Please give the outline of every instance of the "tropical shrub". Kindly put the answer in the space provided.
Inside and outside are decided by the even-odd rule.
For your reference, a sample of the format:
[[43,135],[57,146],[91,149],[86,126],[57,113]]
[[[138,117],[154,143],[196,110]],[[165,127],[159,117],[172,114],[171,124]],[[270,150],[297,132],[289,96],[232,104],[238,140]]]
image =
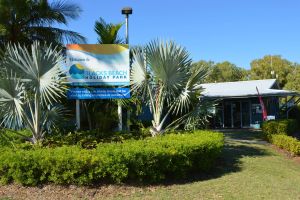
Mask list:
[[[153,118],[151,132],[153,136],[162,134],[168,126],[173,125],[178,126],[180,123],[185,124],[186,121],[189,124],[197,119],[197,122],[205,120],[207,116],[206,107],[199,99],[202,89],[199,85],[207,75],[208,71],[206,67],[200,67],[194,70],[191,66],[191,62],[192,62],[186,49],[171,41],[167,42],[154,41],[149,43],[146,47],[135,50],[133,54],[133,61],[131,75],[131,81],[133,94],[140,97],[149,108]],[[168,123],[167,120],[172,114],[182,116],[174,123]]]
[[99,144],[97,148],[92,150],[81,149],[79,146],[66,146],[55,148],[41,148],[35,145],[33,149],[26,150],[22,149],[0,148],[0,180],[2,184],[14,182],[26,185],[35,185],[43,183],[68,184],[88,185],[101,182],[122,182],[131,180],[135,181],[150,182],[159,182],[169,178],[184,178],[191,172],[196,171],[202,173],[211,169],[215,160],[221,153],[224,143],[224,139],[221,133],[206,131],[194,131],[196,132],[181,134],[169,134],[153,138],[149,138],[142,140],[127,140],[122,143],[107,143]]
[[7,129],[0,129],[0,148],[5,146],[6,147],[12,147],[16,146],[21,145],[25,142],[25,138],[32,136],[30,131],[25,129],[23,130],[16,131]]
[[59,147],[65,145],[77,145],[83,148],[91,149],[96,147],[98,143],[122,142],[126,140],[133,139],[142,139],[147,137],[151,135],[150,134],[146,135],[148,134],[141,132],[103,132],[99,130],[95,129],[90,131],[70,132],[67,134],[52,134],[46,137],[42,142],[43,146],[50,147]]
[[[59,147],[66,145],[74,145],[78,146],[82,148],[91,149],[96,148],[99,143],[123,142],[126,140],[138,140],[146,138],[151,136],[148,128],[142,128],[129,132],[104,132],[98,129],[96,129],[89,131],[61,132],[60,129],[53,132],[46,137],[41,141],[40,146],[52,148]],[[25,144],[27,138],[31,136],[30,130],[25,129],[16,131],[9,129],[0,129],[0,147],[4,146],[17,148],[25,146],[24,147],[28,148],[33,145]]]
[[275,134],[277,134],[292,135],[297,129],[298,125],[296,120],[292,119],[285,119],[283,120],[273,120],[267,121],[263,123],[262,128],[263,133],[266,138],[266,139],[270,140],[271,136]]
[[264,122],[262,128],[263,133],[266,139],[273,144],[279,147],[288,151],[294,155],[300,155],[300,141],[295,138],[291,137],[290,135],[294,134],[298,127],[297,121],[293,119],[286,119],[284,120],[276,120],[278,121],[273,120]]
[[277,134],[279,135],[272,135],[271,140],[272,144],[273,144],[292,153],[294,155],[300,155],[300,141],[295,138],[291,137],[292,136],[283,135]]
[[16,129],[27,128],[31,131],[32,135],[30,139],[32,143],[36,143],[44,138],[45,134],[51,130],[56,124],[60,122],[61,117],[64,113],[64,109],[60,106],[55,105],[64,94],[65,89],[63,73],[61,66],[64,60],[62,53],[57,48],[50,45],[43,45],[38,42],[34,42],[29,48],[25,46],[9,44],[6,49],[5,55],[0,65],[0,71],[5,74],[0,80],[0,124],[8,128]]

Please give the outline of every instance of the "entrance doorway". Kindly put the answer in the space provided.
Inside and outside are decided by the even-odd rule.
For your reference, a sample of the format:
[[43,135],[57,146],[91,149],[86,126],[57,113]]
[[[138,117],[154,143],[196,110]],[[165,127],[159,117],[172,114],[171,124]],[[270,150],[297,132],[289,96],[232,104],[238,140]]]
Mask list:
[[224,107],[224,127],[227,128],[239,128],[250,127],[251,116],[250,107],[250,101],[234,101],[230,102],[225,102]]

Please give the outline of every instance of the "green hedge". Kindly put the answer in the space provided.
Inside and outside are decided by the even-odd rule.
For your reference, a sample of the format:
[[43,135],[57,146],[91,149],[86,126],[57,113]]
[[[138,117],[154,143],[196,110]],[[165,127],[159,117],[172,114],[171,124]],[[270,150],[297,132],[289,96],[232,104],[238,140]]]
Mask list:
[[296,120],[292,119],[287,119],[283,120],[273,120],[264,122],[262,126],[262,130],[264,135],[265,135],[266,139],[270,140],[272,135],[276,134],[291,135],[297,130],[298,125]]
[[268,141],[277,146],[290,152],[294,155],[300,155],[300,143],[297,139],[290,136],[291,135],[297,131],[297,129],[298,125],[296,120],[292,119],[288,119],[284,120],[280,120],[274,121],[275,120],[264,122],[263,125],[262,130],[264,135]]
[[83,149],[78,146],[66,146],[54,148],[34,148],[30,150],[5,148],[0,149],[0,182],[3,184],[14,182],[26,185],[34,185],[42,183],[69,184],[88,185],[101,182],[122,182],[130,180],[146,182],[158,182],[170,177],[177,178],[183,178],[191,171],[204,172],[208,170],[212,167],[215,160],[221,153],[224,143],[223,135],[220,133],[205,131],[196,131],[192,133],[180,134],[171,134],[154,138],[149,138],[142,140],[129,140],[122,143],[100,143],[96,149],[89,150]]
[[[56,133],[48,134],[45,138],[40,145],[52,148],[64,146],[70,146],[74,145],[79,146],[86,149],[91,149],[96,148],[97,144],[100,143],[123,142],[126,140],[133,139],[138,140],[143,139],[147,137],[151,137],[150,130],[145,128],[138,131],[127,133],[129,132],[102,132],[98,129],[96,129],[89,131],[70,132],[66,134],[64,133]],[[25,137],[30,138],[32,133],[28,130],[15,131],[8,129],[0,129],[0,147],[6,146],[9,147],[19,147],[30,148],[31,146],[24,143],[25,141]]]
[[0,147],[4,147],[5,146],[10,147],[8,146],[13,147],[14,145],[18,145],[24,143],[25,141],[24,137],[29,137],[31,136],[31,132],[28,130],[23,130],[15,131],[7,129],[0,129]]
[[294,155],[300,155],[300,141],[295,138],[291,137],[292,136],[283,135],[277,134],[279,135],[272,135],[271,141],[272,143],[280,148],[284,149],[290,152]]

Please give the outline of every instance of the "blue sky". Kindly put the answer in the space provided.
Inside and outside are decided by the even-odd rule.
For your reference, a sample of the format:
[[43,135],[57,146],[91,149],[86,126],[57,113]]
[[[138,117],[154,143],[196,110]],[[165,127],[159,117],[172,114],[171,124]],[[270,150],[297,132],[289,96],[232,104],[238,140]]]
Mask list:
[[[221,62],[227,60],[241,67],[249,69],[251,60],[262,57],[267,54],[276,55],[281,55],[285,58],[293,62],[300,62],[300,0],[108,0],[104,1],[96,0],[72,0],[72,2],[79,4],[83,11],[80,18],[78,20],[70,22],[68,28],[75,31],[79,32],[88,39],[88,43],[96,43],[96,35],[94,31],[94,22],[102,16],[106,21],[115,23],[124,21],[124,17],[121,13],[121,9],[126,6],[133,7],[133,15],[130,16],[129,23],[129,42],[133,45],[142,45],[154,39],[158,38],[175,40],[178,43],[187,48],[191,55],[192,61],[205,60],[211,60],[217,62]],[[121,36],[125,35],[125,29],[120,30]]]

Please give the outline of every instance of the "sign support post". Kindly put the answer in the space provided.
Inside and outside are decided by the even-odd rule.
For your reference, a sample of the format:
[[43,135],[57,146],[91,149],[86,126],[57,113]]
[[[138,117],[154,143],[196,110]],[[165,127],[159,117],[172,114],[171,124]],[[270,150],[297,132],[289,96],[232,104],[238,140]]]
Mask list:
[[76,99],[76,120],[77,130],[81,129],[80,128],[80,100],[78,99]]
[[123,124],[122,121],[122,106],[120,100],[118,100],[118,120],[119,118],[118,129],[120,131],[122,131]]

